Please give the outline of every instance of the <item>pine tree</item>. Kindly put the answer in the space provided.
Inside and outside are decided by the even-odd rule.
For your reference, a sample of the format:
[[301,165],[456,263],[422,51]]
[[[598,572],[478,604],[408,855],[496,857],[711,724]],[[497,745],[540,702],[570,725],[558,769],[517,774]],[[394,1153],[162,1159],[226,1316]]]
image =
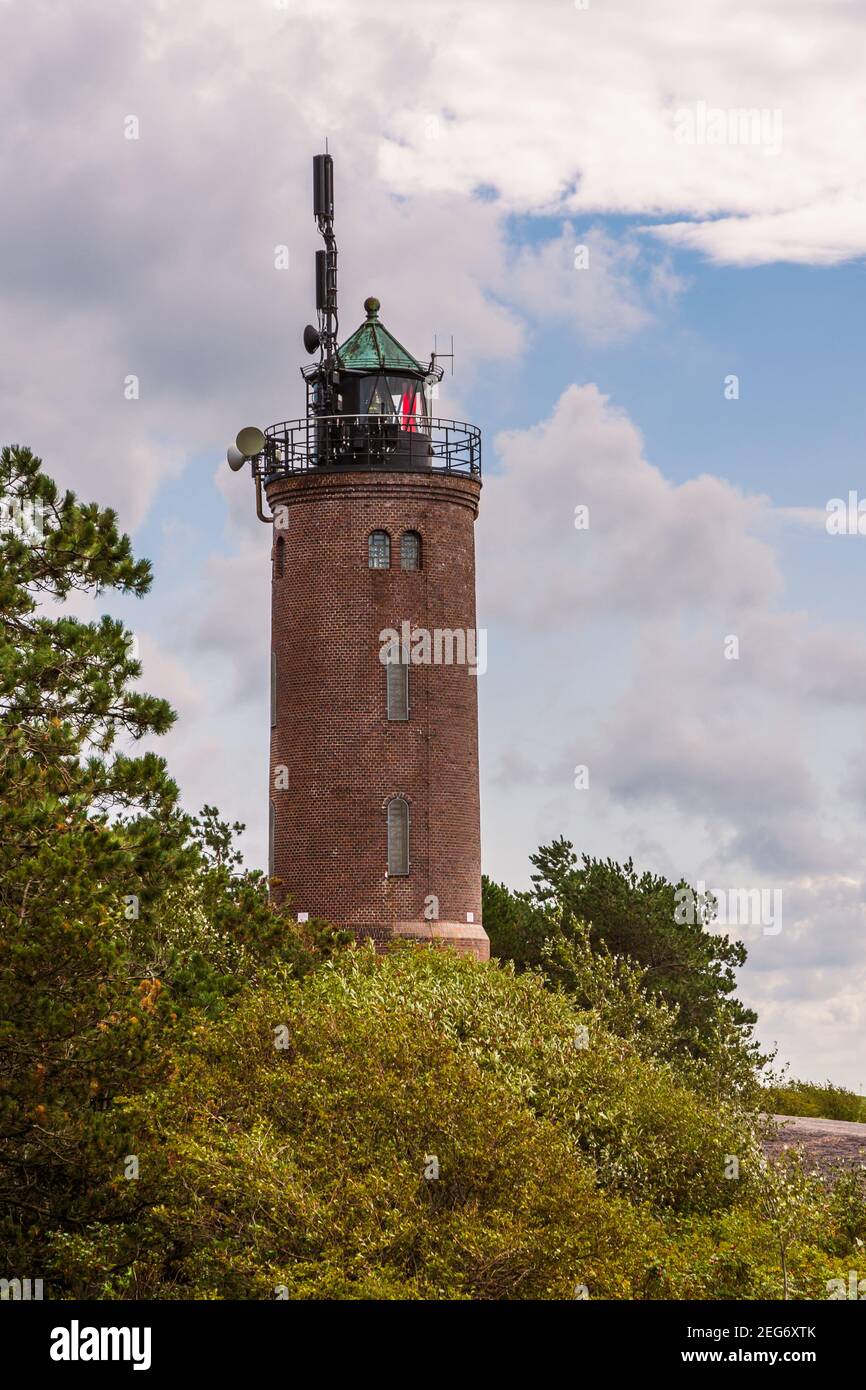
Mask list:
[[45,1225],[84,1223],[91,1197],[113,1164],[122,1178],[115,1136],[105,1152],[102,1134],[113,1095],[136,1089],[154,1074],[153,1028],[163,983],[135,961],[129,945],[141,915],[190,869],[196,854],[164,760],[152,753],[133,754],[136,740],[168,730],[175,717],[167,702],[129,688],[140,672],[128,630],[108,616],[86,623],[64,613],[62,603],[73,591],[96,597],[110,590],[141,597],[152,583],[149,563],[134,560],[128,537],[119,533],[115,513],[60,492],[30,450],[16,445],[0,453],[0,870],[0,1237],[9,1263]]

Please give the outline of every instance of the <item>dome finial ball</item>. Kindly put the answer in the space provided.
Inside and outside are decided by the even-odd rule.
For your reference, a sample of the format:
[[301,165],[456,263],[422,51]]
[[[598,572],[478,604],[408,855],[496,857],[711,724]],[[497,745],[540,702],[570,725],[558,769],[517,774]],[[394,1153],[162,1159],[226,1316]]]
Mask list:
[[376,319],[380,307],[380,302],[378,298],[371,296],[364,300],[364,306],[368,319]]

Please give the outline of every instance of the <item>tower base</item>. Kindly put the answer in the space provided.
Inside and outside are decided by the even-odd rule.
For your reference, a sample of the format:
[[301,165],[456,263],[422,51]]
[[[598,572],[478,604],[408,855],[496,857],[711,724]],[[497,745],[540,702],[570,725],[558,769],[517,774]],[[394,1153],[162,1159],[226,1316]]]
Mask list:
[[424,944],[450,948],[459,954],[471,956],[482,962],[488,961],[490,956],[489,938],[480,924],[434,921],[406,921],[396,923],[394,927],[359,927],[354,929],[359,941],[372,940],[377,950],[384,951],[390,941],[398,939]]

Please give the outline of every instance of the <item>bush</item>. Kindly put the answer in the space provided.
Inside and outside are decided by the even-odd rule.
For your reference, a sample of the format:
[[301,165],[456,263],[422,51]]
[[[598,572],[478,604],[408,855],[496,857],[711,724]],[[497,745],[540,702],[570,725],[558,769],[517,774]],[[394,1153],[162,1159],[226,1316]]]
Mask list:
[[52,1244],[56,1273],[77,1297],[273,1297],[276,1288],[293,1298],[562,1298],[584,1284],[593,1297],[645,1297],[667,1240],[661,1214],[717,1210],[731,1203],[734,1185],[723,1179],[724,1154],[740,1142],[734,1114],[711,1110],[622,1041],[588,1025],[568,999],[548,993],[538,977],[489,968],[444,952],[408,948],[379,960],[368,950],[351,951],[300,981],[284,976],[243,999],[230,1017],[199,1025],[194,1052],[178,1056],[170,1086],[129,1103],[124,1120],[138,1129],[139,1183],[117,1182],[121,1234],[95,1225],[86,1237],[61,1237]]
[[794,1116],[824,1118],[853,1121],[866,1121],[866,1099],[843,1087],[834,1085],[829,1081],[823,1085],[794,1080],[787,1083],[767,1088],[763,1096],[764,1107],[772,1113]]
[[[757,1016],[736,998],[736,972],[747,960],[744,944],[711,929],[715,905],[711,898],[649,872],[639,873],[630,859],[624,864],[577,855],[570,842],[559,838],[531,855],[533,889],[528,893],[511,893],[504,885],[482,880],[483,911],[493,956],[520,969],[541,969],[551,983],[595,1007],[593,996],[601,988],[610,1029],[636,1040],[641,1029],[651,1036],[653,1053],[683,1064],[681,1073],[709,1099],[728,1097],[754,1108],[758,1097],[757,1075],[773,1058],[761,1051],[753,1032]],[[606,977],[597,973],[590,957],[599,955],[606,963]],[[632,1017],[632,1002],[639,994],[640,1023]]]

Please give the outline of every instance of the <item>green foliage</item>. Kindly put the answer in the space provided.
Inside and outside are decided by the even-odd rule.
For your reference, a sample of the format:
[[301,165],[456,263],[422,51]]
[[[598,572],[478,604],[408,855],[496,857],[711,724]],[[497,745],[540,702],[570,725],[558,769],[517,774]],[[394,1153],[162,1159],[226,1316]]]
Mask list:
[[577,858],[563,840],[538,852],[532,895],[485,883],[485,920],[503,967],[407,946],[381,959],[321,921],[299,926],[271,906],[262,874],[243,871],[235,843],[242,826],[223,822],[212,805],[188,818],[161,758],[132,752],[138,739],[167,730],[175,717],[165,702],[129,688],[141,672],[121,623],[69,619],[57,607],[72,592],[146,594],[151,577],[108,511],[61,495],[26,448],[0,453],[0,494],[45,504],[45,534],[34,539],[0,531],[0,1242],[5,1276],[40,1274],[51,1297],[432,1299],[569,1298],[704,1298],[819,1297],[858,1263],[866,1234],[864,1175],[846,1174],[827,1190],[793,1158],[769,1168],[745,1105],[756,1061],[751,1015],[731,997],[743,948],[673,921],[673,885],[623,866]]
[[676,1052],[677,1011],[658,998],[648,994],[644,986],[644,972],[635,962],[625,957],[613,956],[603,944],[593,950],[588,927],[582,923],[574,923],[571,934],[556,933],[542,944],[540,965],[544,975],[554,987],[567,993],[580,1008],[593,1011],[598,1021],[611,1033],[630,1042],[641,1055],[663,1060],[671,1058]]
[[539,966],[553,983],[587,997],[575,959],[587,963],[587,948],[602,957],[611,983],[617,975],[619,1024],[610,1012],[607,1021],[617,1031],[628,1024],[627,998],[637,989],[667,1011],[665,1047],[670,1060],[677,1059],[706,1093],[756,1100],[755,1073],[771,1059],[761,1054],[752,1034],[756,1016],[735,998],[736,971],[747,959],[744,945],[709,930],[698,912],[692,922],[678,920],[679,894],[688,887],[645,872],[639,876],[630,860],[624,865],[583,856],[580,863],[570,843],[560,838],[534,854],[533,891],[518,894],[484,879],[484,919],[495,957],[513,961],[519,970]]
[[[283,978],[244,999],[231,1018],[199,1030],[195,1055],[178,1058],[173,1083],[134,1104],[143,1177],[130,1201],[153,1203],[146,1219],[133,1224],[129,1242],[136,1250],[135,1287],[153,1297],[268,1297],[283,1285],[291,1297],[571,1298],[583,1283],[597,1296],[634,1297],[651,1259],[648,1232],[664,1237],[644,1199],[690,1206],[729,1198],[717,1177],[730,1130],[708,1111],[699,1114],[664,1073],[642,1076],[643,1063],[620,1042],[599,1036],[587,1047],[574,1045],[581,1015],[567,999],[547,994],[538,979],[485,968],[443,952],[408,949],[378,961],[372,951],[357,950],[300,981]],[[92,1234],[90,1248],[61,1246],[69,1280],[88,1280],[100,1272],[82,1268],[104,1248],[102,1231]],[[632,1080],[641,1093],[631,1116],[617,1097]],[[639,1132],[649,1141],[639,1160],[623,1151]],[[423,1176],[432,1157],[439,1165],[436,1179]],[[287,1048],[274,1046],[279,1028],[286,1028]],[[606,1191],[598,1181],[596,1162],[605,1170]],[[84,1282],[77,1292],[105,1292]],[[714,1177],[699,1176],[702,1159]]]
[[[176,1054],[169,1083],[126,1104],[122,1121],[134,1129],[142,1177],[119,1188],[115,1220],[52,1238],[45,1253],[55,1281],[78,1297],[357,1299],[569,1299],[584,1285],[592,1298],[780,1298],[826,1297],[826,1281],[850,1269],[866,1214],[863,1192],[851,1186],[839,1200],[795,1167],[775,1178],[758,1157],[750,1124],[735,1106],[709,1106],[680,1085],[670,1070],[608,1034],[564,994],[552,994],[535,974],[484,966],[443,951],[408,948],[379,959],[367,948],[347,952],[300,980],[279,973],[214,1022],[203,1020]],[[730,1154],[742,1156],[738,1182],[724,1175]]]
[[43,534],[24,538],[9,527],[0,531],[0,1123],[0,1239],[11,1259],[45,1228],[74,1228],[102,1209],[110,1170],[118,1171],[124,1144],[111,1119],[113,1098],[153,1084],[166,1073],[168,1044],[188,1008],[216,1010],[265,964],[281,961],[303,971],[324,953],[314,927],[304,939],[269,907],[261,875],[238,874],[230,844],[235,828],[221,825],[211,807],[194,823],[179,810],[177,789],[160,758],[149,752],[135,757],[117,745],[166,731],[175,717],[166,702],[128,689],[140,672],[128,631],[107,617],[87,624],[63,615],[56,606],[74,590],[94,597],[110,589],[142,596],[150,585],[149,565],[133,560],[128,538],[118,533],[114,513],[60,494],[28,449],[5,448],[0,455],[0,496],[44,505]]
[[127,689],[140,670],[123,627],[107,618],[89,624],[42,610],[74,590],[93,595],[109,587],[140,595],[150,586],[149,566],[132,561],[128,539],[118,534],[114,514],[60,495],[29,450],[5,448],[0,455],[0,495],[24,503],[34,499],[45,507],[43,536],[24,539],[9,527],[0,532],[0,1016],[0,1203],[9,1223],[70,1218],[87,1207],[87,1193],[104,1139],[105,1097],[147,1077],[153,1058],[151,1025],[159,983],[130,968],[123,951],[123,922],[130,905],[151,906],[192,862],[174,785],[159,757],[114,751],[119,735],[134,739],[169,728],[174,716],[165,702]]
[[490,941],[491,955],[500,960],[513,962],[518,969],[541,967],[544,944],[553,935],[559,934],[551,917],[531,895],[526,893],[514,893],[505,886],[482,876],[482,912],[484,927]]
[[772,1113],[795,1116],[814,1117],[860,1122],[866,1121],[866,1098],[829,1081],[823,1085],[794,1080],[764,1089],[761,1100],[765,1108]]
[[355,939],[351,935],[315,918],[300,926],[270,904],[266,877],[259,871],[241,871],[242,857],[236,846],[236,838],[246,827],[221,821],[216,808],[206,805],[198,818],[190,819],[190,837],[198,853],[195,871],[164,895],[159,911],[149,914],[130,936],[130,948],[169,989],[175,1010],[203,1008],[213,1016],[241,991],[256,986],[276,964],[288,967],[299,977]]
[[831,1193],[827,1211],[829,1221],[835,1233],[835,1244],[831,1247],[836,1254],[843,1255],[855,1246],[862,1250],[866,1243],[866,1164],[859,1167],[838,1172],[831,1186]]

